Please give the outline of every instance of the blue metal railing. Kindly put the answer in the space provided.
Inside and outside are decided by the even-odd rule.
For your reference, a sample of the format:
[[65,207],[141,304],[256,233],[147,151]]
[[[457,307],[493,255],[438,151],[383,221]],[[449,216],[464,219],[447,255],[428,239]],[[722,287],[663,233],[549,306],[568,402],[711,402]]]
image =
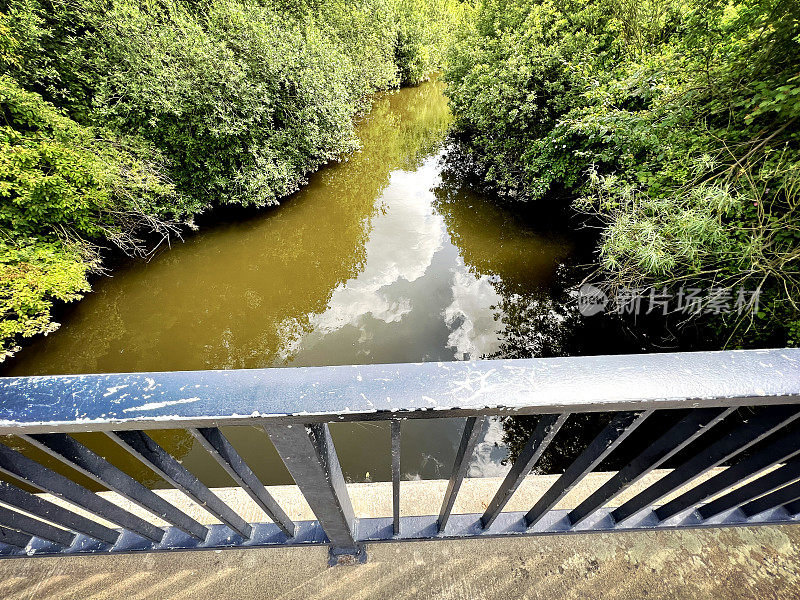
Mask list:
[[[800,424],[800,349],[254,370],[0,378],[0,434],[17,436],[169,524],[161,528],[7,445],[0,444],[0,471],[11,479],[0,483],[0,557],[310,544],[329,544],[332,563],[364,556],[365,542],[785,523],[800,522],[800,437],[793,426]],[[401,420],[467,417],[443,503],[425,516],[399,516]],[[384,518],[360,518],[354,513],[327,422],[383,420],[391,422],[393,516]],[[483,514],[451,514],[484,420],[495,415],[539,415],[533,432]],[[292,522],[219,427],[262,426],[315,515],[316,521]],[[527,512],[502,511],[514,492],[557,438],[571,414],[608,412],[608,422]],[[187,429],[272,521],[250,524],[148,434],[151,429]],[[69,434],[98,431],[218,519],[220,524],[203,525]],[[573,509],[554,509],[570,490],[603,464],[644,423],[652,439]],[[620,505],[610,507],[616,497],[657,468],[668,468],[668,473]],[[116,528],[69,510],[25,489],[26,485],[56,496]],[[696,479],[721,464],[727,468],[695,485]]]

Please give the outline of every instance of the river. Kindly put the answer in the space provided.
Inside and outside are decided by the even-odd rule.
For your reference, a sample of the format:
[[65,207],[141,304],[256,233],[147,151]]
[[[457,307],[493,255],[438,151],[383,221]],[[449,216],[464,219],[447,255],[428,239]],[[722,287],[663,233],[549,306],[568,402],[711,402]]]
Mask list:
[[[248,368],[452,360],[516,354],[520,326],[527,327],[524,344],[530,344],[530,328],[542,324],[541,343],[547,343],[548,328],[566,319],[555,298],[560,292],[557,273],[575,252],[569,234],[515,215],[475,192],[448,168],[447,130],[451,122],[441,82],[435,81],[379,95],[371,112],[357,125],[363,150],[310,176],[308,184],[277,207],[234,218],[225,212],[216,223],[158,253],[149,261],[130,261],[93,283],[93,292],[66,311],[60,330],[31,344],[6,366],[4,375],[19,375]],[[446,423],[417,421],[404,423],[402,470],[404,479],[448,477],[462,424],[448,419]],[[351,481],[386,480],[390,475],[388,427],[378,424],[331,425],[345,475]],[[263,433],[254,428],[238,428],[228,434],[257,473],[268,483],[290,483],[289,476]],[[229,478],[189,437],[177,430],[152,434],[210,486],[231,485]],[[472,476],[498,474],[504,471],[500,424],[491,422],[469,470]],[[98,434],[82,434],[77,437],[152,486],[161,482],[115,452]]]

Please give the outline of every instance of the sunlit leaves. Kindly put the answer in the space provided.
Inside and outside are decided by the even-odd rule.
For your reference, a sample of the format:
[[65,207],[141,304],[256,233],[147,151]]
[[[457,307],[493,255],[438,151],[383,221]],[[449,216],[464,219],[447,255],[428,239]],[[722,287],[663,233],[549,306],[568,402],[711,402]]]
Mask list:
[[478,1],[474,22],[450,53],[456,58],[447,72],[456,117],[487,183],[517,201],[575,201],[575,207],[596,217],[602,230],[598,258],[611,286],[652,285],[679,280],[711,285],[722,282],[751,285],[771,294],[762,318],[762,331],[783,331],[780,343],[800,343],[790,322],[800,322],[800,229],[798,169],[800,160],[800,6],[795,0],[549,0]]

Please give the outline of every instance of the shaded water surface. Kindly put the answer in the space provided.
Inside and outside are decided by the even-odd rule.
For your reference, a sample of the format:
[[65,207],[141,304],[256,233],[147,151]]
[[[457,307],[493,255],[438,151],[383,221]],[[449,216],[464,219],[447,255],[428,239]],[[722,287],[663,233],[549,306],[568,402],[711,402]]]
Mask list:
[[[448,360],[510,355],[515,342],[509,331],[514,323],[561,322],[553,312],[556,271],[573,251],[567,237],[523,221],[467,188],[447,168],[446,132],[451,120],[439,81],[382,95],[358,128],[363,150],[315,174],[304,188],[277,207],[235,222],[217,224],[147,261],[131,263],[95,283],[93,292],[68,312],[60,330],[25,349],[6,369],[5,375],[216,369]],[[403,473],[410,478],[448,476],[462,423],[449,420],[444,428],[441,423],[410,422],[403,425]],[[346,476],[355,482],[389,477],[388,428],[379,423],[331,426]],[[263,434],[252,427],[227,431],[257,472],[270,484],[291,481]],[[154,437],[177,454],[209,485],[230,485],[230,481],[190,438],[177,431],[155,432]],[[492,443],[500,438],[500,425],[493,422],[473,462],[473,474],[496,473],[503,451]],[[95,435],[80,435],[82,440],[152,485],[160,485],[153,476],[142,473]]]

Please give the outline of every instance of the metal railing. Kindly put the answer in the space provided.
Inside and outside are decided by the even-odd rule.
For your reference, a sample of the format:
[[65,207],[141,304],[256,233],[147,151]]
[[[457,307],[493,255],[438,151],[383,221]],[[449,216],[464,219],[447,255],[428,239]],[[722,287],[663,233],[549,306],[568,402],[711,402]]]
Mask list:
[[[795,523],[800,519],[800,437],[793,425],[800,424],[800,349],[772,350],[279,369],[0,378],[0,434],[17,436],[169,524],[161,528],[8,446],[0,444],[0,470],[9,481],[0,482],[0,555],[4,557],[320,544],[330,545],[332,563],[364,558],[365,542]],[[401,420],[465,417],[465,425],[444,500],[426,516],[399,516]],[[328,422],[390,420],[393,497],[393,517],[358,518],[353,509],[328,426]],[[530,437],[483,514],[451,514],[484,418],[496,416],[540,415]],[[293,523],[221,430],[221,426],[263,426],[317,520]],[[502,510],[574,413],[607,412],[609,421],[526,513]],[[187,429],[272,521],[249,524],[147,433],[151,429]],[[79,432],[100,432],[219,520],[219,524],[203,525],[70,435]],[[647,424],[648,442],[573,509],[554,509],[567,493],[598,467],[641,425]],[[668,473],[615,507],[612,500],[653,470],[668,468]],[[74,512],[27,487],[54,495],[81,510]],[[692,486],[692,482],[721,464],[726,468]],[[85,517],[88,513],[119,528]]]

